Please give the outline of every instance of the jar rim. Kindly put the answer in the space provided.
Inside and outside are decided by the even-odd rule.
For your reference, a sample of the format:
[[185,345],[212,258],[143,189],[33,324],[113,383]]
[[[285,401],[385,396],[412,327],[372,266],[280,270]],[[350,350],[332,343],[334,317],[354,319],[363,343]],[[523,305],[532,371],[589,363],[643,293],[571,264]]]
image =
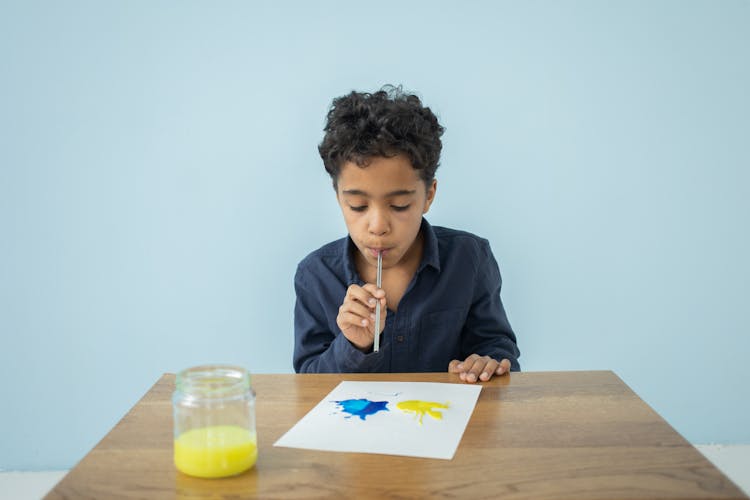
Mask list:
[[176,389],[181,392],[199,397],[224,397],[243,393],[250,388],[250,374],[245,368],[233,365],[215,364],[207,364],[187,368],[179,372],[176,377]]

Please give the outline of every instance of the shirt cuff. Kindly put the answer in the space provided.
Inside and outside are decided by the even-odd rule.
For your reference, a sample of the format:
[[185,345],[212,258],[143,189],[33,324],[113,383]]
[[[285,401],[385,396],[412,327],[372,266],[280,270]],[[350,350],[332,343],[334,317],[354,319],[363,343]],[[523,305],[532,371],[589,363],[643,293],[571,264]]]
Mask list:
[[374,372],[383,371],[379,369],[384,363],[385,359],[383,345],[377,353],[372,351],[365,353],[358,349],[347,339],[343,333],[339,332],[333,344],[335,359],[338,360],[339,371],[343,373],[347,372],[351,373],[362,372]]

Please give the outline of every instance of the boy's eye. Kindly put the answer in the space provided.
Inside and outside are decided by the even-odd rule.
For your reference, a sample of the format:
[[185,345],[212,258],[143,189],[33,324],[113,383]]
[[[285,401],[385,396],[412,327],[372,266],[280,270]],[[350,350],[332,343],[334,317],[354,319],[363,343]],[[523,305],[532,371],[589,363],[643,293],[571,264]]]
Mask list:
[[352,206],[350,204],[350,208],[352,211],[359,212],[363,212],[366,210],[367,206],[368,205]]
[[391,207],[394,211],[398,212],[402,212],[408,210],[410,206],[410,204],[406,204],[408,205],[400,205],[402,206],[396,205],[391,205]]

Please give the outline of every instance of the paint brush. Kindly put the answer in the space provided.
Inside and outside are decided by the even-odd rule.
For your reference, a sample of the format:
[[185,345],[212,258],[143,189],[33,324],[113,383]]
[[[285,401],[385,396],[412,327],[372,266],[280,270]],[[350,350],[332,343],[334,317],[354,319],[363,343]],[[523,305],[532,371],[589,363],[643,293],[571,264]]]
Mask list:
[[[377,299],[376,307],[375,328],[374,343],[373,352],[379,352],[380,319],[381,311],[381,304],[380,299]],[[381,288],[382,282],[382,250],[378,250],[378,256],[377,267],[376,284],[377,288]]]

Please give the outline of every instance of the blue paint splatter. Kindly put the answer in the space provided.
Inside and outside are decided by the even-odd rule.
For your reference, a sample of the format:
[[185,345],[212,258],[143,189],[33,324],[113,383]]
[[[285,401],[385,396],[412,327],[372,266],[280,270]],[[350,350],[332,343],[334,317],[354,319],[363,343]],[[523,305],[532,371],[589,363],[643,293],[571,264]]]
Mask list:
[[371,401],[367,399],[347,399],[349,400],[335,401],[344,412],[350,414],[345,418],[349,418],[352,416],[358,416],[361,420],[365,420],[366,416],[375,414],[380,411],[388,411],[387,405],[389,401]]

